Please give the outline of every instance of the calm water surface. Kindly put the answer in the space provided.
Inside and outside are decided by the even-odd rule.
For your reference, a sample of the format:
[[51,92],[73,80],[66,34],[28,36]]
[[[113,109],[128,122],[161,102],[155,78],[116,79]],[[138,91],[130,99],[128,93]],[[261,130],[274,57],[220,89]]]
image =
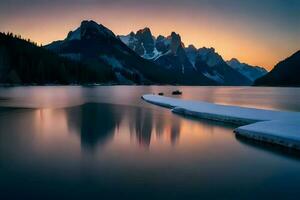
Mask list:
[[283,199],[300,199],[300,156],[296,153],[238,138],[233,133],[234,126],[202,120],[197,120],[176,115],[166,109],[145,103],[140,98],[141,94],[163,92],[168,95],[175,89],[183,90],[183,99],[194,99],[229,105],[234,105],[279,110],[300,111],[300,89],[294,88],[211,87],[164,87],[105,86],[101,87],[16,87],[0,88],[0,195],[6,199],[19,198],[26,199],[31,198],[42,199],[48,198],[99,199],[229,199],[258,199],[262,198]]

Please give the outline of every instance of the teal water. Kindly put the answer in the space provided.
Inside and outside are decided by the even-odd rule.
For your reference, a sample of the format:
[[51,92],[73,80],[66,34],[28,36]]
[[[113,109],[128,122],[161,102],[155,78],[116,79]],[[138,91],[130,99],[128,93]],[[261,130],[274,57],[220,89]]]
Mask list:
[[170,97],[173,90],[178,89],[183,91],[181,98],[207,101],[215,103],[279,110],[300,111],[300,89],[294,88],[211,87],[178,87],[156,86],[150,87],[132,86],[72,87],[55,86],[51,87],[14,87],[0,88],[0,194],[3,199],[70,199],[230,199],[298,199],[300,192],[300,154],[236,137],[233,132],[234,126],[203,120],[197,120],[172,114],[169,110],[145,103],[140,98],[141,94],[163,92]]

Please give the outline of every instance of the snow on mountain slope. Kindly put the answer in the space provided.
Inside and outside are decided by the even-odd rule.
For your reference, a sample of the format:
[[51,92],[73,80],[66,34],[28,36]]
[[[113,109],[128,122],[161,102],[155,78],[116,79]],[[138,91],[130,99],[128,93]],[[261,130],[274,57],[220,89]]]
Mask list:
[[138,83],[147,83],[151,82],[145,77],[146,73],[141,73],[144,69],[140,66],[157,68],[154,64],[139,57],[120,41],[113,32],[104,26],[93,21],[82,21],[81,25],[73,31],[70,31],[66,38],[60,41],[56,41],[44,47],[57,53],[62,56],[67,57],[73,60],[81,61],[90,65],[95,71],[95,73],[101,73],[102,68],[113,71],[117,78],[123,76],[122,80],[128,79],[130,81]]
[[[205,77],[198,76],[186,69],[182,70],[182,66],[181,61],[188,61],[188,59],[180,60],[180,55],[184,52],[183,48],[172,55],[165,54],[155,48],[155,39],[152,35],[150,29],[146,28],[130,35],[125,37],[118,37],[110,30],[102,25],[92,21],[83,21],[80,26],[73,31],[69,32],[68,36],[63,40],[54,42],[43,47],[63,56],[85,63],[95,72],[95,76],[101,76],[103,71],[107,71],[112,77],[114,76],[117,83],[154,84],[171,84],[194,85],[216,85],[217,83]],[[169,69],[156,64],[153,60],[157,61],[167,61],[161,57],[165,57],[166,55],[167,59],[173,60],[173,64],[177,66],[179,64],[178,70],[173,70],[174,66]],[[144,57],[149,59],[149,60],[142,58]]]
[[180,35],[173,32],[168,37],[160,36],[156,39],[152,34],[150,28],[145,28],[136,32],[136,33],[132,32],[128,35],[124,36],[119,36],[120,39],[129,47],[142,57],[162,66],[168,69],[179,71],[183,74],[190,70],[193,70],[193,66],[190,62],[184,50],[184,44],[182,43]]
[[233,68],[228,66],[219,54],[212,48],[203,48],[197,49],[192,46],[186,48],[179,34],[173,32],[167,37],[162,36],[154,37],[149,28],[145,28],[138,31],[136,33],[132,32],[126,36],[117,36],[110,30],[104,26],[93,21],[83,21],[79,27],[73,31],[70,31],[66,39],[54,42],[46,46],[46,48],[68,58],[85,62],[95,66],[104,67],[106,70],[111,71],[115,74],[120,73],[127,79],[137,83],[148,83],[152,82],[173,84],[210,85],[250,85],[251,81],[246,77]]
[[196,50],[186,49],[189,53],[190,58],[191,58],[195,59],[193,61],[196,69],[201,72],[208,77],[212,78],[218,82],[223,85],[249,85],[252,83],[251,82],[248,78],[229,66],[227,64],[220,55],[216,52],[214,48],[208,48],[204,47]]
[[155,57],[157,50],[155,52],[155,39],[152,34],[149,28],[145,28],[135,32],[137,33],[132,32],[129,34],[125,36],[119,36],[119,37],[123,43],[124,43],[133,50],[139,55],[143,57],[149,59],[153,59],[151,58]]
[[227,61],[227,64],[233,68],[234,69],[238,71],[245,76],[251,80],[251,81],[255,81],[256,79],[261,77],[267,73],[267,69],[266,71],[264,68],[256,66],[252,66],[245,63],[241,63],[240,61],[235,58],[230,59],[232,60]]
[[172,32],[169,36],[165,37],[160,35],[156,38],[152,35],[150,28],[145,28],[140,30],[136,33],[132,32],[125,36],[119,36],[120,39],[130,48],[142,57],[151,61],[167,69],[182,73],[193,73],[198,74],[199,78],[205,77],[222,85],[250,85],[251,81],[245,76],[236,70],[228,66],[221,56],[212,48],[205,48],[205,47],[198,49],[191,45],[189,45],[186,49],[179,34]]
[[203,47],[203,48],[198,49],[198,53],[197,54],[201,60],[206,62],[208,66],[212,67],[217,65],[223,62],[223,60],[221,56],[217,53],[216,53],[214,48],[207,48]]

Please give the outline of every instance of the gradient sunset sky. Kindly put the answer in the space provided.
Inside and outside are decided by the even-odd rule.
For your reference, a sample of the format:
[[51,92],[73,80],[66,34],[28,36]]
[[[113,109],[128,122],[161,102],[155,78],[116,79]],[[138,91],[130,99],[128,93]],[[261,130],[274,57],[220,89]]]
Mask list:
[[54,40],[64,39],[69,31],[77,28],[83,19],[91,19],[106,26],[116,34],[126,34],[148,26],[154,35],[169,35],[172,30],[180,34],[185,45],[193,44],[197,47],[214,47],[226,60],[235,57],[244,62],[265,67],[270,70],[276,63],[300,49],[300,0],[294,0],[189,0],[94,0],[0,0],[0,31],[10,31],[43,44],[47,44]]

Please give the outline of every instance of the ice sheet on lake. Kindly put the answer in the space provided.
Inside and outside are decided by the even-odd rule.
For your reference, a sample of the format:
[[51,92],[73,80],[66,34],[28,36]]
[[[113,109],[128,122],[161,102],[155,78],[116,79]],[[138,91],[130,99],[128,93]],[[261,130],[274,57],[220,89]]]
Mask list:
[[259,122],[252,124],[243,126],[238,128],[234,130],[235,133],[241,136],[262,141],[276,144],[293,148],[300,150],[300,120],[295,119],[297,120],[275,120],[269,121]]
[[187,115],[199,118],[207,119],[231,123],[239,125],[247,125],[235,129],[235,133],[246,137],[282,145],[295,148],[300,149],[300,113],[298,112],[276,111],[234,106],[221,105],[198,101],[185,100],[155,95],[143,95],[142,98],[146,101],[158,105],[170,108],[172,108],[172,112],[180,114]]

